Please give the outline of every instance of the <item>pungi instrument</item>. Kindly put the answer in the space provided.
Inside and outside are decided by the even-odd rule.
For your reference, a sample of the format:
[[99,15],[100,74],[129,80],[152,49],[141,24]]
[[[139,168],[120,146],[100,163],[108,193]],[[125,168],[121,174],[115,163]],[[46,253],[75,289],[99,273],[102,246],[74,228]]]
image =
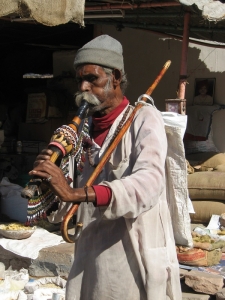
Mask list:
[[[61,130],[60,129],[54,133],[48,146],[47,147],[53,151],[52,155],[50,159],[54,164],[58,158],[65,156],[71,152],[72,148],[76,146],[76,136],[75,136],[82,119],[86,118],[87,111],[89,107],[89,102],[84,99],[81,104],[70,124]],[[41,192],[40,187],[42,180],[34,176],[27,185],[21,192],[21,197],[29,199],[33,197],[37,194],[38,196]]]

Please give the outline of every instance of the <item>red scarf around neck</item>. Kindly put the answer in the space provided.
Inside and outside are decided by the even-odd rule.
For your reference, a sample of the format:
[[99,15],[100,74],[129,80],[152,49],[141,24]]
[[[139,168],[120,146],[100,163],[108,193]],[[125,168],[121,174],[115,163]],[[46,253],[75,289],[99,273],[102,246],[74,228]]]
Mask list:
[[[101,147],[109,131],[111,126],[115,120],[125,108],[129,103],[128,99],[124,96],[123,100],[120,104],[119,106],[118,106],[108,114],[102,117],[98,117],[94,116],[92,117],[92,121],[94,126],[93,131],[93,137],[95,142]],[[110,202],[112,195],[112,191],[109,187],[101,185],[94,185],[93,188],[95,192],[96,196],[96,206],[108,206]]]
[[93,127],[93,132],[92,132],[94,140],[99,146],[103,146],[102,145],[109,131],[111,126],[115,120],[125,108],[129,103],[128,99],[124,96],[123,101],[114,109],[108,114],[104,116],[99,117],[95,116],[92,117]]

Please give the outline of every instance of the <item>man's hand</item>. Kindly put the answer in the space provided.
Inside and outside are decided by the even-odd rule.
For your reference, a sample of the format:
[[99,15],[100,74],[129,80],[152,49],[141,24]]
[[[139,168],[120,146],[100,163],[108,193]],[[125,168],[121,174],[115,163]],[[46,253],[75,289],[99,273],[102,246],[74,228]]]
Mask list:
[[39,164],[46,160],[50,160],[51,156],[53,153],[53,151],[49,149],[43,149],[40,154],[36,157],[36,159],[34,163],[34,167],[35,167]]
[[92,187],[88,187],[87,192],[87,196],[84,188],[79,188],[75,189],[70,187],[61,169],[57,165],[50,161],[50,158],[53,152],[49,149],[43,149],[37,157],[35,161],[33,170],[29,172],[29,175],[35,176],[42,179],[45,184],[49,186],[53,193],[59,197],[61,201],[78,203],[86,201],[93,202],[95,201],[95,193]]

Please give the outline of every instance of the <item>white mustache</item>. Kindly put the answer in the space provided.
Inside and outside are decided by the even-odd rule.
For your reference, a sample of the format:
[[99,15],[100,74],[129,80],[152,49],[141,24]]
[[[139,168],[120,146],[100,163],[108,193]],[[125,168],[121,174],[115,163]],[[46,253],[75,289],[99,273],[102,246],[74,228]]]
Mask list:
[[97,106],[101,104],[101,103],[98,99],[97,97],[90,93],[86,92],[81,92],[83,93],[77,92],[75,95],[75,102],[78,107],[80,107],[82,100],[84,100],[90,104],[90,106]]

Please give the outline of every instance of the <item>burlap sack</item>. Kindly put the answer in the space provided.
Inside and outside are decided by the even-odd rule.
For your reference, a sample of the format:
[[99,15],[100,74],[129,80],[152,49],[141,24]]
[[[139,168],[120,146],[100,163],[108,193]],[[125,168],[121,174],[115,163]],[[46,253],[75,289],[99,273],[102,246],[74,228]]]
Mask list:
[[190,213],[191,222],[197,224],[197,223],[204,224],[208,224],[213,214],[214,215],[221,215],[221,213],[225,212],[225,201],[208,200],[201,200],[195,199],[197,200],[192,200],[192,203],[195,213]]
[[214,168],[218,166],[219,165],[225,165],[225,153],[220,153],[216,154],[212,156],[208,159],[204,161],[201,162],[201,165],[209,168],[211,167]]
[[83,20],[84,12],[85,0],[47,0],[23,0],[21,5],[21,0],[4,0],[0,2],[0,16],[5,16],[12,13],[17,13],[22,16],[30,17],[34,19],[38,22],[48,26],[54,26],[68,23],[70,20],[83,26],[84,24]]
[[225,172],[225,163],[221,164],[220,164],[215,167],[214,170],[220,172]]
[[216,265],[220,262],[222,256],[222,252],[221,249],[217,249],[210,251],[204,250],[197,248],[188,249],[188,250],[183,252],[184,248],[181,249],[177,247],[177,257],[180,264],[182,264],[192,266],[205,267],[209,266]]
[[191,164],[192,165],[199,165],[203,163],[205,161],[209,159],[210,159],[216,155],[218,155],[218,153],[216,152],[197,152],[199,153],[186,154],[186,158]]
[[224,200],[225,202],[225,172],[216,172],[218,171],[210,172],[206,171],[204,172],[199,172],[188,175],[188,186],[189,196],[191,200],[198,199]]

